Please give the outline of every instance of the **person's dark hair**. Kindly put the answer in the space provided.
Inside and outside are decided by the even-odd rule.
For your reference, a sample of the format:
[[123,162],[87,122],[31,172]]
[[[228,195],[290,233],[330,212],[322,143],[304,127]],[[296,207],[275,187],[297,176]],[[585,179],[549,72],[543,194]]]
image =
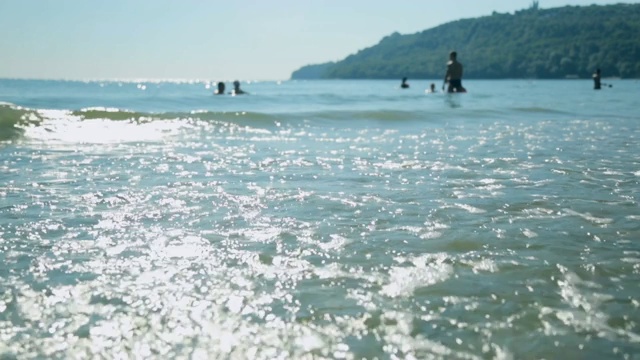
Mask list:
[[450,57],[454,59],[458,58],[457,57],[457,53],[456,51],[452,51],[451,53],[450,51]]
[[224,94],[225,89],[225,85],[224,82],[218,82],[217,85],[217,94]]

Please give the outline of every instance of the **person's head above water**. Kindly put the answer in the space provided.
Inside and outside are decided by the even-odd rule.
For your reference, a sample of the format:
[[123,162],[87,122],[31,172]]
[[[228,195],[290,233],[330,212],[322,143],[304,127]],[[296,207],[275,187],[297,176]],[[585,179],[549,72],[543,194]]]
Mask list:
[[224,82],[218,82],[217,85],[217,92],[216,90],[215,94],[220,95],[224,94],[225,90],[225,86]]
[[457,58],[457,52],[455,51],[451,51],[449,55],[450,59],[452,60],[456,60]]
[[232,91],[232,94],[235,95],[245,94],[247,92],[245,92],[241,89],[240,88],[240,82],[237,80],[236,80],[233,82],[234,88]]

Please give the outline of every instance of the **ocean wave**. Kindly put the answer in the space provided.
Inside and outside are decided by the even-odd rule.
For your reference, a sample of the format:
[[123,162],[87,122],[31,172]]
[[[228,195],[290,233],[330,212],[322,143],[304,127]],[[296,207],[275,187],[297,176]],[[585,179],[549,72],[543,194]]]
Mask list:
[[537,113],[558,114],[566,114],[566,112],[555,109],[537,106],[529,106],[525,107],[516,107],[509,109],[515,112],[532,113]]
[[231,121],[239,119],[258,122],[265,121],[276,120],[277,117],[269,114],[263,113],[240,111],[225,112],[198,110],[186,112],[165,112],[159,113],[134,111],[112,108],[100,108],[89,108],[73,111],[72,110],[71,114],[85,120],[93,120],[98,119],[102,120],[123,121],[145,122],[157,120],[177,120],[181,119],[211,121]]
[[9,141],[22,138],[29,127],[44,127],[46,131],[51,131],[61,124],[82,121],[91,121],[95,120],[119,122],[127,122],[137,124],[143,124],[156,121],[175,121],[196,122],[200,121],[209,122],[215,121],[233,123],[242,125],[265,126],[276,126],[283,120],[281,116],[263,113],[247,112],[243,111],[231,112],[198,111],[180,112],[168,112],[160,113],[133,111],[124,109],[96,107],[77,110],[63,110],[33,109],[25,108],[8,103],[0,103],[0,141]]
[[429,122],[444,118],[446,114],[430,111],[400,111],[388,109],[372,110],[329,110],[280,113],[272,113],[241,111],[221,111],[197,110],[182,112],[161,112],[157,113],[105,107],[95,107],[76,110],[63,110],[31,109],[21,107],[3,102],[0,106],[0,140],[9,140],[18,138],[24,135],[26,128],[53,122],[96,120],[119,122],[123,121],[141,124],[156,121],[222,122],[248,126],[265,127],[278,126],[283,123],[307,121],[327,121],[334,124],[342,122],[348,124],[354,121],[398,122],[411,121],[422,121]]
[[0,141],[11,140],[21,136],[24,134],[24,128],[30,126],[36,126],[40,124],[42,120],[42,118],[36,110],[24,108],[8,103],[0,103]]
[[426,118],[436,117],[438,113],[433,111],[429,112],[423,111],[401,111],[388,109],[370,110],[333,110],[278,113],[269,113],[242,111],[216,111],[198,110],[186,112],[171,112],[157,113],[141,112],[108,108],[88,108],[71,112],[71,114],[87,120],[92,119],[97,119],[119,121],[130,121],[143,122],[157,120],[175,120],[180,119],[229,122],[237,123],[242,122],[256,124],[274,122],[309,120],[364,120],[387,121],[399,121],[422,120]]
[[62,129],[59,125],[65,122],[89,121],[124,122],[139,124],[161,121],[182,121],[191,123],[204,122],[216,122],[269,129],[283,125],[304,122],[326,123],[332,126],[349,126],[355,122],[372,121],[378,123],[388,123],[394,126],[403,123],[420,122],[426,124],[440,124],[444,121],[453,120],[489,119],[504,116],[500,111],[485,109],[457,109],[453,112],[448,109],[438,109],[400,110],[384,108],[376,109],[322,109],[315,111],[301,110],[284,112],[226,111],[197,110],[169,112],[152,112],[104,107],[92,107],[72,110],[29,109],[7,103],[0,103],[0,140],[13,140],[24,136],[26,128],[42,126]]

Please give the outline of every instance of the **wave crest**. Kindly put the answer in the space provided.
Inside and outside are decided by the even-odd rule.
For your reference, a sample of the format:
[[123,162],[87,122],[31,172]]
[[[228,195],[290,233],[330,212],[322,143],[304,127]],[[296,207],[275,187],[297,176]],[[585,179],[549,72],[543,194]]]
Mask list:
[[400,111],[387,109],[373,110],[332,110],[271,113],[244,111],[224,111],[196,110],[179,112],[149,112],[103,107],[94,107],[75,110],[55,110],[23,108],[10,103],[0,103],[0,140],[13,140],[24,136],[27,127],[50,126],[54,124],[64,124],[65,120],[76,122],[98,120],[142,124],[158,121],[213,122],[229,123],[244,126],[267,128],[277,127],[284,123],[307,121],[331,122],[333,124],[341,123],[347,125],[355,121],[370,121],[398,123],[408,121],[419,121],[427,123],[432,123],[447,115],[446,113],[430,111]]
[[25,131],[25,127],[39,125],[43,120],[37,111],[20,107],[9,103],[0,103],[0,141],[13,140],[23,135]]

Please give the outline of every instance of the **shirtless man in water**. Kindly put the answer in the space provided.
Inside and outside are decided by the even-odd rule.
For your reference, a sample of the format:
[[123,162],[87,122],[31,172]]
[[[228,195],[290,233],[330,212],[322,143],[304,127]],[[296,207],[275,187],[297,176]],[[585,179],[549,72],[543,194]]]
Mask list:
[[[463,68],[462,64],[457,61],[457,54],[454,50],[450,54],[450,60],[447,64],[447,71],[445,75],[444,82],[449,84],[448,87],[447,92],[466,92],[466,89],[463,88],[461,84],[461,80],[463,73]],[[444,89],[444,83],[443,85],[443,91]]]

